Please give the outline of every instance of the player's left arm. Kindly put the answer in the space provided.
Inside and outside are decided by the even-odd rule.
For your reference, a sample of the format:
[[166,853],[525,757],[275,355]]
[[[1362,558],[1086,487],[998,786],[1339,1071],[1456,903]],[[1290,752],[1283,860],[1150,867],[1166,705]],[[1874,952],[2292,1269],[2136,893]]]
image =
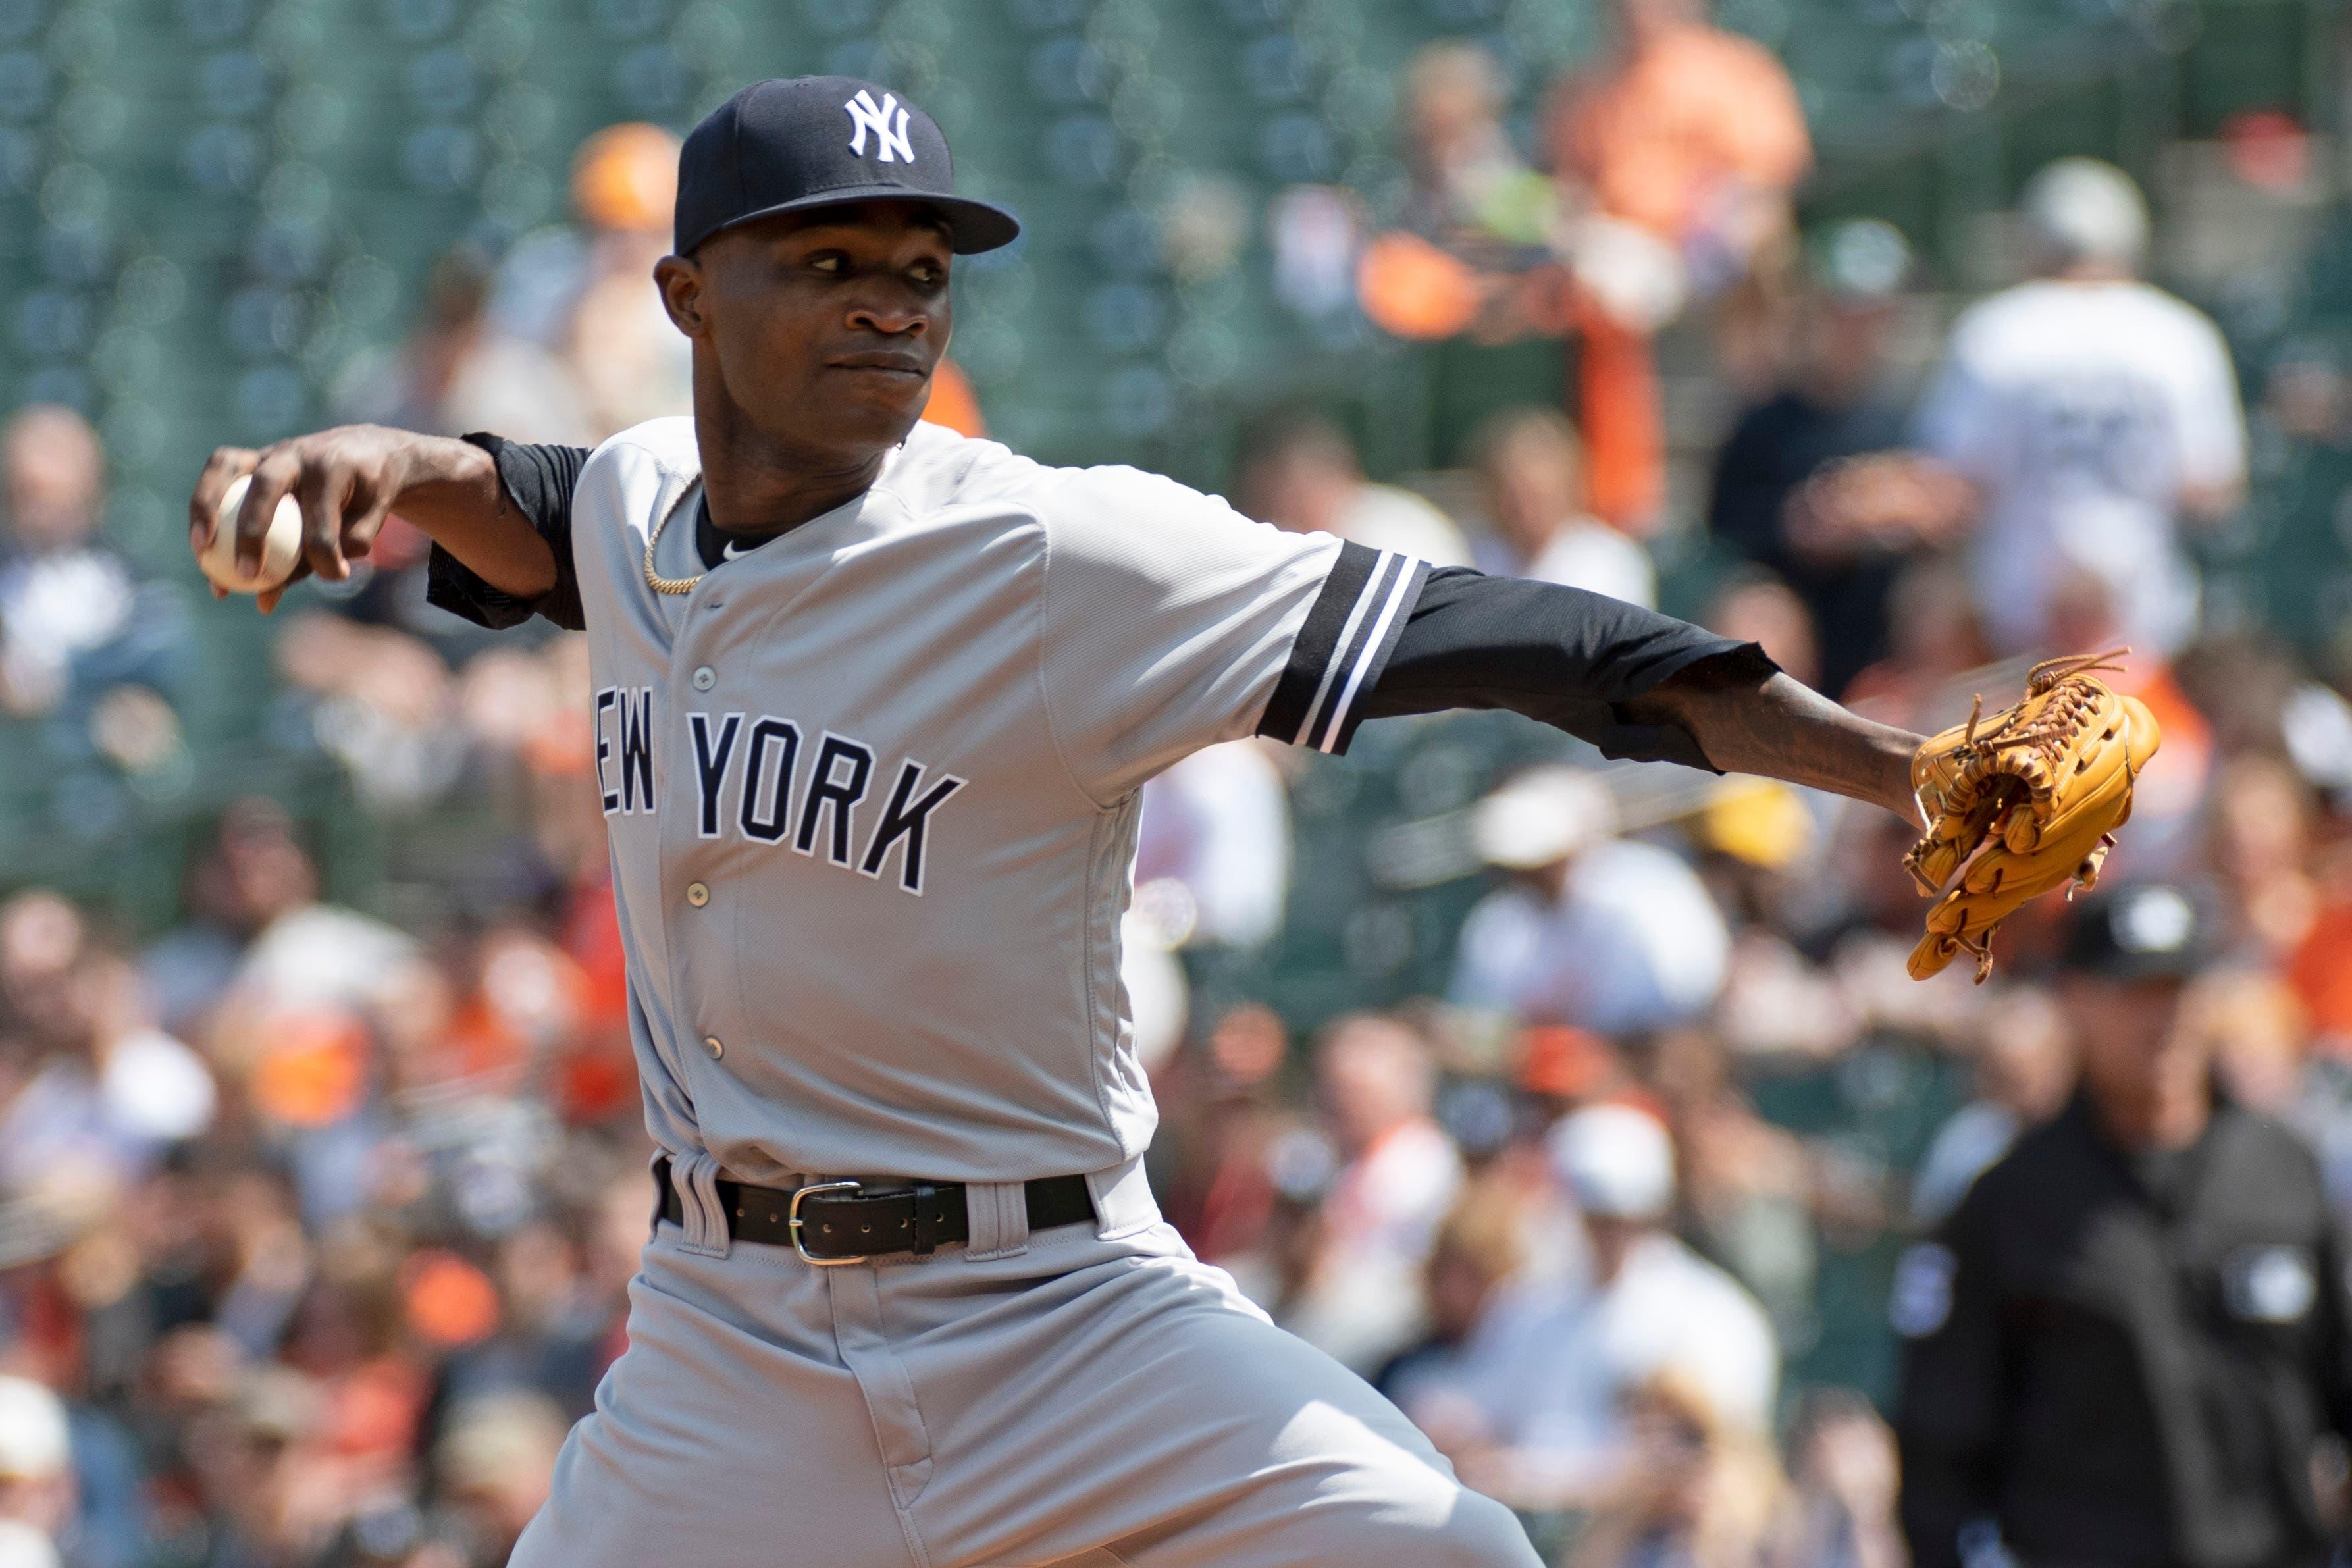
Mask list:
[[1687,731],[1717,771],[1761,775],[1816,788],[1884,806],[1916,826],[1921,819],[1911,783],[1911,763],[1924,737],[1860,717],[1777,669],[1761,675],[1734,654],[1699,661],[1620,708],[1634,722],[1670,723]]
[[1582,590],[1455,569],[1432,571],[1360,711],[1365,719],[1465,708],[1511,710],[1585,738],[1612,758],[1671,761],[1715,771],[1756,773],[1874,803],[1916,822],[1909,766],[1922,737],[1858,717],[1781,672],[1756,645],[1733,642],[1669,616]]
[[1106,809],[1170,763],[1207,744],[1252,733],[1328,752],[1344,752],[1363,720],[1463,708],[1509,709],[1581,737],[1612,758],[1672,761],[1705,770],[1750,772],[1826,788],[1912,815],[1908,766],[1919,738],[1859,719],[1781,674],[1761,649],[1622,601],[1569,587],[1447,567],[1321,535],[1291,535],[1244,519],[1219,500],[1133,469],[1104,468],[1055,472],[1033,496],[1046,542],[1040,575],[1040,679],[1048,728],[1073,783]]

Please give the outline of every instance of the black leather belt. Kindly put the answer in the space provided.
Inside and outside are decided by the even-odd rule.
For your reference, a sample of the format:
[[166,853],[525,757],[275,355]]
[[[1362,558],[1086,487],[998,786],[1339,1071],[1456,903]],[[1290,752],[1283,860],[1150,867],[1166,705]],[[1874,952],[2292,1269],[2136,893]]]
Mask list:
[[[827,1182],[790,1189],[761,1187],[721,1178],[715,1184],[732,1239],[791,1247],[810,1263],[848,1263],[896,1252],[927,1256],[941,1246],[969,1241],[971,1228],[964,1184],[917,1183],[908,1187],[870,1191],[853,1181]],[[1096,1212],[1087,1183],[1082,1175],[1034,1179],[1024,1184],[1027,1221],[1032,1232],[1095,1220]],[[653,1168],[664,1219],[683,1225],[684,1212],[667,1156],[657,1158]]]

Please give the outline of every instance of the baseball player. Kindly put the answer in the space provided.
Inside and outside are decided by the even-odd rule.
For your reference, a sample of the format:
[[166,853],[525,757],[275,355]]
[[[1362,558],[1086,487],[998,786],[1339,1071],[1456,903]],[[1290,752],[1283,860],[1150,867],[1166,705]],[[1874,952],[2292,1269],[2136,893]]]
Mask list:
[[1130,1047],[1118,952],[1143,782],[1194,749],[1253,733],[1337,753],[1366,719],[1465,706],[1513,708],[1628,756],[1773,774],[1911,813],[1914,736],[1859,720],[1781,675],[1758,649],[1579,590],[1492,577],[1248,521],[1220,500],[1128,468],[1054,468],[917,420],[950,332],[951,259],[1013,241],[1011,214],[955,195],[945,139],[922,111],[878,85],[826,77],[752,85],[708,117],[683,147],[674,244],[655,279],[692,352],[694,416],[651,421],[587,450],[349,427],[212,457],[190,503],[197,550],[231,481],[254,476],[235,526],[248,568],[282,496],[299,500],[307,571],[341,580],[394,508],[433,537],[432,599],[492,627],[541,615],[591,640],[595,745],[658,1198],[621,1356],[562,1452],[551,1500],[513,1556],[521,1568],[978,1568],[992,1566],[1532,1568],[1538,1560],[1506,1510],[1463,1489],[1425,1439],[1363,1383],[1270,1322],[1161,1222],[1140,1168],[1155,1110]]

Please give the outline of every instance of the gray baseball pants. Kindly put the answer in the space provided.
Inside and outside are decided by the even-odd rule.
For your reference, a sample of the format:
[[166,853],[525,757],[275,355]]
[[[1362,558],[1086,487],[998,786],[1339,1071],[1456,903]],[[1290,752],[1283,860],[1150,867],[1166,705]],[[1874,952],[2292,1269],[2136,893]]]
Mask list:
[[1139,1165],[1092,1177],[1100,1223],[1026,1234],[1020,1186],[970,1188],[972,1242],[929,1257],[817,1268],[782,1247],[728,1242],[712,1206],[688,1203],[688,1226],[658,1224],[630,1290],[629,1344],[562,1451],[551,1500],[523,1536],[509,1568],[1540,1568],[1513,1515],[1456,1482],[1448,1465],[1400,1413],[1349,1371],[1273,1324],[1160,1220]]

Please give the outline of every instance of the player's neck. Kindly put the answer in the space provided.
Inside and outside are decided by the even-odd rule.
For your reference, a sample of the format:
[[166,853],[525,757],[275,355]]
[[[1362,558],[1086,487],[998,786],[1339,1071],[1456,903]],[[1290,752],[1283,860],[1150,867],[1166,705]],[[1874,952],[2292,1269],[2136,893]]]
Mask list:
[[829,512],[864,493],[875,482],[887,456],[887,447],[847,462],[777,442],[744,421],[730,417],[698,418],[698,438],[703,468],[704,501],[713,524],[725,533],[769,537]]

